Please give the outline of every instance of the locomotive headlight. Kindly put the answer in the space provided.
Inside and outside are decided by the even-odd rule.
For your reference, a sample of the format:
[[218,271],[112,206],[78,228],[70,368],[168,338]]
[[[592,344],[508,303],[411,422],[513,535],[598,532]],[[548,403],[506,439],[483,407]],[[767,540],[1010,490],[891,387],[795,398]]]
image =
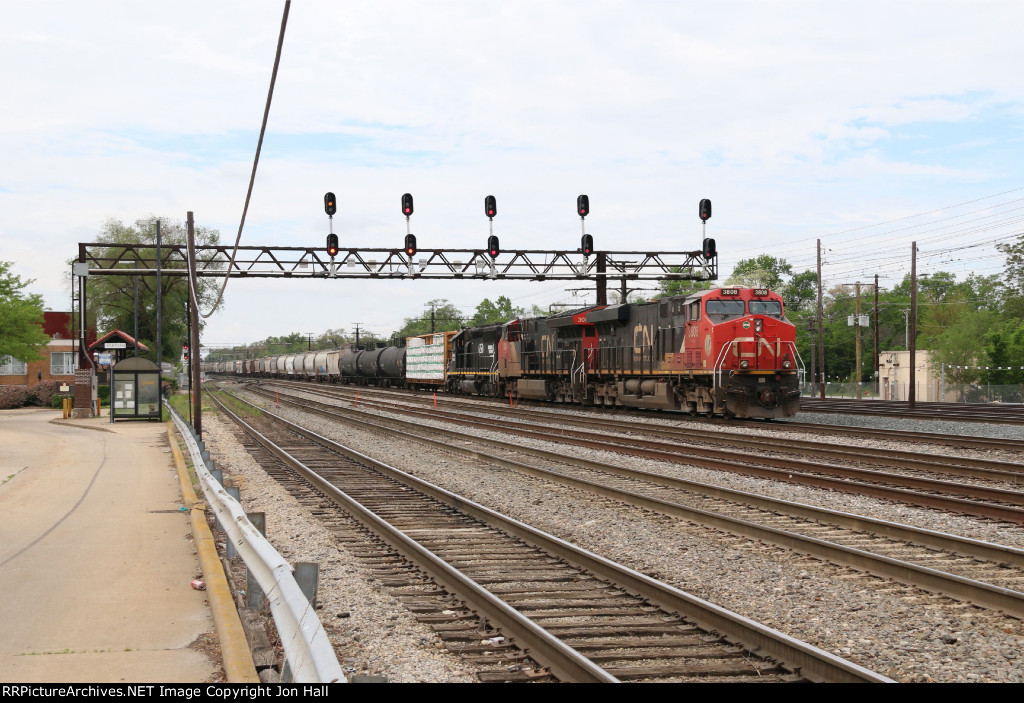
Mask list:
[[754,324],[754,331],[760,333],[762,330],[763,319],[755,319]]

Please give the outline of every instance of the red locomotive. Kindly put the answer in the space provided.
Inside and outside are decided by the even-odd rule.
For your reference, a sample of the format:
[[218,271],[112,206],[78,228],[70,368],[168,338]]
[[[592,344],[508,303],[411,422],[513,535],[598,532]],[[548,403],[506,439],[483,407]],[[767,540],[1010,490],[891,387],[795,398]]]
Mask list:
[[544,318],[519,319],[503,324],[462,330],[452,340],[453,357],[447,370],[448,391],[592,405],[680,410],[694,414],[718,414],[731,417],[767,419],[792,416],[798,412],[802,366],[795,344],[795,326],[785,318],[782,297],[767,289],[723,288],[644,303],[593,307]]

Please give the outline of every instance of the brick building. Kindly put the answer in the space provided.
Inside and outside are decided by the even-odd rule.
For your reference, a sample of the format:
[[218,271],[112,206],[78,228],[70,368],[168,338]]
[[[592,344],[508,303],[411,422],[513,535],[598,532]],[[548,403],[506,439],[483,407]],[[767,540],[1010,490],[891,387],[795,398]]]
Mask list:
[[[75,380],[75,372],[78,365],[78,340],[73,338],[72,327],[72,314],[68,312],[44,312],[43,330],[52,339],[42,351],[43,359],[25,362],[8,356],[0,357],[0,385],[12,385],[31,386],[46,380],[56,380],[73,384]],[[95,329],[91,328],[87,332],[87,343],[95,340]]]

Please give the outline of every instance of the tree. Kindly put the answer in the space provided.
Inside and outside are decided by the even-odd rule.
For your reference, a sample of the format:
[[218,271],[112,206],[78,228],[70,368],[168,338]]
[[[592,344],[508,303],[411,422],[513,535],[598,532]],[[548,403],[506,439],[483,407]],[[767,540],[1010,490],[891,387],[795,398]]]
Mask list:
[[524,309],[513,307],[510,298],[500,295],[495,303],[486,298],[477,306],[475,314],[466,325],[471,327],[505,322],[523,315]]
[[735,266],[731,275],[726,281],[726,285],[738,285],[746,287],[767,288],[777,291],[781,289],[783,284],[783,276],[792,276],[792,266],[784,260],[765,253],[755,258],[740,260]]
[[[680,280],[661,280],[658,282],[659,288],[659,292],[653,297],[658,298],[674,296],[686,296],[698,291],[710,289],[713,285],[713,281],[694,279],[684,279]],[[671,273],[685,273],[688,275],[694,275],[694,269],[690,268],[684,271],[682,267],[670,267]]]
[[[127,275],[102,275],[89,277],[87,285],[88,308],[96,313],[98,330],[102,334],[116,328],[130,334],[134,334],[135,324],[134,292],[136,277]],[[143,245],[140,257],[155,261],[155,219],[161,219],[161,245],[184,245],[187,241],[186,225],[168,218],[137,220],[132,226],[111,218],[105,223],[96,242],[111,245],[109,249],[94,248],[91,253],[104,257],[119,256],[124,250],[121,245]],[[162,356],[166,359],[177,358],[187,335],[186,302],[188,298],[187,276],[166,275],[161,278],[162,300]],[[140,341],[150,347],[149,357],[156,359],[157,322],[156,317],[156,280],[154,276],[137,276],[139,305],[138,326]],[[197,285],[197,296],[201,310],[207,310],[216,298],[220,283],[219,279],[199,278]],[[195,231],[196,246],[209,246],[219,244],[219,231],[198,226]],[[162,250],[162,270],[185,269],[185,263],[180,260],[169,260],[166,250]],[[221,268],[220,259],[207,254],[199,256],[204,268]],[[200,317],[200,328],[205,324]]]
[[427,307],[419,317],[405,319],[403,327],[395,333],[395,337],[402,340],[406,337],[445,331],[458,330],[463,326],[463,318],[457,307],[451,304],[445,299],[435,299],[425,303]]
[[24,280],[11,272],[12,262],[0,261],[0,359],[6,356],[10,356],[19,361],[26,362],[43,358],[40,351],[50,340],[43,330],[43,300],[40,294],[26,294],[22,291],[34,281]]
[[967,386],[979,382],[981,378],[985,359],[984,350],[980,348],[979,342],[985,339],[998,318],[992,313],[984,310],[970,315],[964,315],[933,340],[930,364],[935,371],[945,366],[945,378],[957,387],[958,394],[961,401],[967,400]]

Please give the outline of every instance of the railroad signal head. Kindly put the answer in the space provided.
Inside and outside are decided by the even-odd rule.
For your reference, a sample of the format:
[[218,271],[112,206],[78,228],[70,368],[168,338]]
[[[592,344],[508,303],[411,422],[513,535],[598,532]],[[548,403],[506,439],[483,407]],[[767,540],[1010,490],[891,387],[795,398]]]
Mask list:
[[581,239],[581,250],[584,256],[586,257],[592,254],[593,250],[593,239],[592,235],[584,234]]
[[329,256],[333,258],[338,254],[339,248],[339,242],[337,234],[332,233],[327,236],[326,249]]
[[716,255],[716,243],[714,238],[705,238],[703,241],[703,255],[705,259],[713,259]]
[[488,252],[491,257],[494,258],[500,253],[499,238],[495,235],[491,235],[488,239]]
[[413,201],[413,196],[408,193],[402,195],[402,213],[407,217],[411,216],[414,210]]
[[706,222],[711,217],[712,211],[712,207],[710,199],[702,199],[699,204],[699,216],[702,221]]
[[405,238],[405,251],[407,255],[411,257],[416,254],[417,250],[417,246],[416,239],[415,235],[411,234],[407,234]]
[[485,197],[485,213],[487,217],[492,218],[497,215],[496,199],[494,195],[489,195]]
[[184,345],[183,346],[183,350],[182,354],[184,362],[189,360],[189,348],[187,344],[186,344]]
[[327,192],[324,197],[324,205],[325,211],[328,216],[333,216],[336,212],[336,201],[335,194],[331,192]]
[[582,194],[577,197],[577,212],[582,219],[588,215],[590,210],[589,201],[589,196]]

